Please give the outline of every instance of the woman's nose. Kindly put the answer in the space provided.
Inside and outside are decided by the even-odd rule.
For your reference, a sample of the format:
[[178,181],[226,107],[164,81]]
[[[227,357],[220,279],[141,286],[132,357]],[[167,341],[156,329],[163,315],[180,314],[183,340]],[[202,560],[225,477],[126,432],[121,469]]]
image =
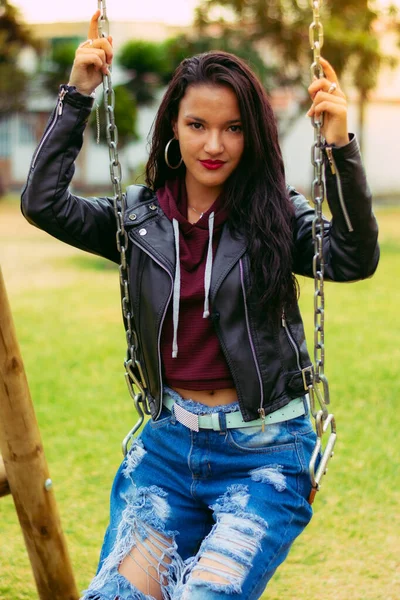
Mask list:
[[204,149],[209,154],[213,155],[217,155],[222,153],[224,149],[221,136],[219,132],[211,132],[207,138]]

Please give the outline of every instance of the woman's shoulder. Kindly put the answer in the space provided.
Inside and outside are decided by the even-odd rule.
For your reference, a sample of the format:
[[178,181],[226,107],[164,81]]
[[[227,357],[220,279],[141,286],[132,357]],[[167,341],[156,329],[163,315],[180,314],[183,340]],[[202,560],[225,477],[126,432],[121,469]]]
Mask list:
[[126,204],[128,209],[132,208],[144,202],[148,202],[156,199],[156,195],[154,191],[148,187],[144,185],[138,184],[127,186],[125,194],[126,196]]

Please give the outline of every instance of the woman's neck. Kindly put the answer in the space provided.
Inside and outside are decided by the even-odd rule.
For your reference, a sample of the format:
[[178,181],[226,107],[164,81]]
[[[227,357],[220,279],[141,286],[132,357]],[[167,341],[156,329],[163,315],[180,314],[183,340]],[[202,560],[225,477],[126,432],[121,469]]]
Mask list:
[[214,203],[222,191],[222,187],[209,187],[202,185],[187,174],[185,179],[188,207],[194,208],[199,213],[205,213]]

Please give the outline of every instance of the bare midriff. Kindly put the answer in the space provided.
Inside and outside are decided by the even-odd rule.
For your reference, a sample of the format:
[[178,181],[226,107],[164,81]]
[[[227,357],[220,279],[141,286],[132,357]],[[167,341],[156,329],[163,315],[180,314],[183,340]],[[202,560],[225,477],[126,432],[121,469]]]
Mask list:
[[235,402],[237,399],[237,393],[235,388],[227,388],[212,390],[191,390],[175,387],[173,389],[180,394],[183,399],[190,399],[194,401],[197,401],[208,406],[226,405]]

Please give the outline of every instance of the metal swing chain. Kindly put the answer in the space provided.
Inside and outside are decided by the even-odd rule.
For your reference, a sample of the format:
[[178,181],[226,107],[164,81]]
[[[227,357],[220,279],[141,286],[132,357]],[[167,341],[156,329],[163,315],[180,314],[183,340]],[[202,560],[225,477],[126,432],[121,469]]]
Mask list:
[[[323,123],[323,114],[319,120],[313,118],[312,122],[314,129],[314,143],[312,147],[312,163],[314,167],[314,178],[312,188],[312,199],[315,206],[315,218],[312,226],[315,254],[313,260],[313,269],[315,285],[314,302],[314,359],[315,365],[312,385],[308,387],[310,396],[312,413],[316,421],[317,443],[310,462],[310,472],[313,489],[310,496],[311,503],[319,487],[319,483],[326,470],[327,463],[333,454],[333,449],[336,439],[336,429],[334,417],[328,412],[329,396],[328,382],[324,372],[325,349],[324,344],[324,277],[322,204],[326,193],[323,178],[323,148],[324,142],[321,130]],[[125,197],[121,189],[122,173],[118,155],[118,130],[114,118],[115,96],[110,73],[103,76],[104,105],[106,118],[106,132],[110,161],[110,175],[114,190],[113,204],[117,225],[116,241],[121,260],[119,268],[123,316],[125,325],[128,348],[127,358],[124,362],[126,383],[140,417],[138,422],[123,441],[123,453],[126,454],[129,441],[142,424],[144,417],[140,404],[143,404],[144,413],[150,414],[145,404],[146,394],[146,386],[141,364],[137,357],[138,351],[138,339],[134,329],[129,292],[129,275],[126,257],[128,238],[124,225],[125,207]],[[320,62],[320,53],[323,43],[323,28],[320,18],[320,8],[323,0],[312,0],[313,14],[313,21],[310,27],[310,44],[315,56],[311,68],[311,73],[317,77],[323,77],[323,71]],[[101,12],[98,22],[100,37],[109,37],[109,22],[106,9],[106,0],[98,0],[98,8]],[[322,437],[330,425],[331,433],[317,471],[315,465],[322,447]],[[315,407],[318,400],[319,410]],[[322,382],[322,394],[319,386]]]
[[[312,384],[308,386],[312,413],[316,423],[317,442],[309,464],[312,485],[312,489],[309,501],[312,502],[320,486],[321,477],[326,473],[328,461],[333,455],[333,450],[336,440],[336,426],[333,414],[329,413],[327,406],[330,402],[328,381],[324,373],[325,353],[324,337],[325,313],[323,243],[324,233],[324,222],[322,212],[322,206],[325,196],[325,186],[323,176],[323,150],[325,141],[322,134],[323,118],[323,113],[319,119],[312,118],[312,124],[314,128],[314,141],[311,153],[311,161],[314,168],[314,177],[312,185],[312,200],[315,206],[315,216],[312,226],[312,233],[314,245],[313,270],[314,278],[314,371]],[[323,43],[323,27],[320,17],[320,10],[323,0],[311,0],[313,12],[313,21],[309,27],[310,44],[313,51],[313,61],[311,67],[311,76],[319,78],[324,76],[320,60]],[[330,426],[331,431],[317,470],[316,464],[322,448],[322,438]]]
[[[140,427],[144,419],[144,413],[150,414],[145,404],[146,394],[145,390],[146,386],[142,368],[138,355],[139,350],[137,335],[134,328],[134,318],[131,308],[129,289],[129,275],[127,259],[128,237],[124,225],[126,199],[121,187],[122,177],[122,171],[118,153],[118,131],[115,121],[114,109],[115,105],[115,95],[110,73],[103,75],[103,95],[106,123],[106,136],[108,145],[110,162],[110,174],[114,192],[113,203],[117,226],[116,241],[120,257],[119,275],[120,279],[122,311],[126,334],[127,348],[127,357],[124,362],[125,372],[125,378],[129,392],[133,399],[139,415],[139,420],[123,441],[122,449],[125,456],[129,442],[133,435]],[[98,20],[99,33],[101,37],[109,37],[109,22],[106,9],[106,0],[98,0],[98,9],[101,13]]]

